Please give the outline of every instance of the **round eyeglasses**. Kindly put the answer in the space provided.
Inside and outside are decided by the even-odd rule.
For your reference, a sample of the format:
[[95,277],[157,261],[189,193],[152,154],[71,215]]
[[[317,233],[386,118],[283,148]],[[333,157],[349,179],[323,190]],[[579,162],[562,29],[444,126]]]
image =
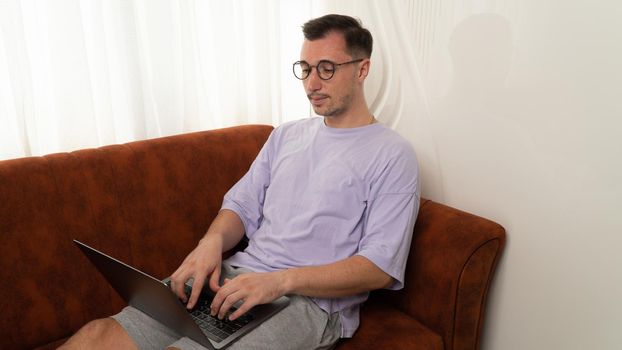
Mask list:
[[340,66],[359,62],[364,60],[362,58],[342,63],[335,63],[331,61],[327,60],[320,60],[316,66],[311,65],[305,61],[298,61],[293,64],[293,72],[296,78],[300,80],[304,80],[308,78],[313,68],[315,68],[318,74],[319,78],[323,80],[327,80],[331,79],[334,75],[336,68]]

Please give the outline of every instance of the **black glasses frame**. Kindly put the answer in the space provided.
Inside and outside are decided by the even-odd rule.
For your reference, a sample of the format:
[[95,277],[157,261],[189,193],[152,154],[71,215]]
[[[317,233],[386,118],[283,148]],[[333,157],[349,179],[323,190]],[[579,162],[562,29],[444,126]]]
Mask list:
[[[363,58],[359,59],[341,63],[337,63],[327,60],[323,60],[319,61],[317,65],[313,66],[309,64],[305,61],[298,61],[294,62],[292,67],[294,76],[300,80],[304,80],[308,78],[314,67],[319,77],[322,80],[330,80],[334,75],[337,67],[344,65],[355,63],[365,60]],[[317,68],[325,65],[329,65],[330,76],[324,78],[321,73],[323,70]],[[296,66],[301,66],[304,64],[308,65],[308,70],[302,70],[302,77],[299,77],[296,73]]]

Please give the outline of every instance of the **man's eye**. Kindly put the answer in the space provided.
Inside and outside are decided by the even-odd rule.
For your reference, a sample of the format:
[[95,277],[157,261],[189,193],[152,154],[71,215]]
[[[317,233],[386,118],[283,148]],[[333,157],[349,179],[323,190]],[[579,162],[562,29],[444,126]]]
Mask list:
[[329,67],[320,67],[321,72],[324,73],[331,73],[335,70],[333,68]]

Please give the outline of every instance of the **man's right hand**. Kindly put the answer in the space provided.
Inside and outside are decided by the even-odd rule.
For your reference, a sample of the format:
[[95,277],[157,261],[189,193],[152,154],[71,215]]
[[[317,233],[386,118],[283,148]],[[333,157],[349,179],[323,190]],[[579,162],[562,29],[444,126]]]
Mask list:
[[[171,289],[186,305],[188,309],[193,308],[197,301],[205,282],[209,278],[209,286],[215,293],[220,289],[219,280],[221,272],[222,256],[222,241],[215,237],[205,238],[200,241],[196,248],[188,255],[180,266],[171,276]],[[191,279],[194,280],[189,300],[185,292],[185,283]]]
[[[206,234],[200,241],[196,248],[188,255],[180,266],[171,276],[171,289],[182,301],[187,302],[187,308],[190,309],[194,307],[207,278],[209,277],[209,286],[215,293],[220,289],[219,282],[221,271],[222,257],[222,253],[232,248],[241,240],[244,235],[244,226],[239,216],[231,210],[223,209],[218,214],[211,224]],[[189,279],[193,279],[193,287],[189,300],[185,293],[185,284]]]

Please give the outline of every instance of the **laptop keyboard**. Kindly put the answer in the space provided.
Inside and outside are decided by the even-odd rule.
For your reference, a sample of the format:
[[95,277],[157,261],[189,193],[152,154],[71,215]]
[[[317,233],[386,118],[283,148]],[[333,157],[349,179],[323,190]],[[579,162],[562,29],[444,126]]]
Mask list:
[[219,342],[225,339],[253,320],[254,317],[248,313],[232,321],[228,320],[229,315],[237,309],[233,307],[230,310],[222,320],[210,315],[210,307],[212,299],[209,295],[202,294],[194,308],[189,311],[195,321],[203,331],[206,336],[212,340]]
[[191,315],[207,336],[213,340],[220,342],[228,337],[250,322],[253,318],[251,314],[246,314],[232,321],[228,320],[229,315],[237,309],[232,308],[222,320],[210,315],[210,308],[211,300],[205,299],[200,299],[194,309],[190,311]]

